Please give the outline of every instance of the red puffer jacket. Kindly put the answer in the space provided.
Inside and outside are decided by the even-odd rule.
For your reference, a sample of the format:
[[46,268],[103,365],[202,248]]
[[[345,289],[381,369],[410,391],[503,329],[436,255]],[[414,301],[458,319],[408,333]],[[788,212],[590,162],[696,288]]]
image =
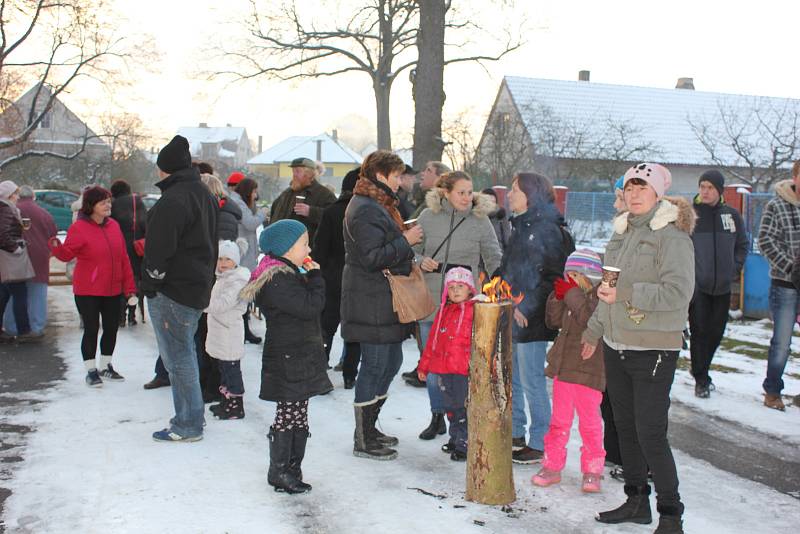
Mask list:
[[418,370],[427,373],[468,375],[471,346],[474,301],[470,300],[460,304],[449,303],[440,308],[435,319],[424,350],[418,366]]
[[69,227],[66,239],[63,245],[52,248],[52,254],[64,263],[77,257],[77,261],[73,276],[73,291],[75,295],[98,296],[111,296],[137,293],[123,235],[117,222],[109,217],[100,225],[81,213],[78,219]]

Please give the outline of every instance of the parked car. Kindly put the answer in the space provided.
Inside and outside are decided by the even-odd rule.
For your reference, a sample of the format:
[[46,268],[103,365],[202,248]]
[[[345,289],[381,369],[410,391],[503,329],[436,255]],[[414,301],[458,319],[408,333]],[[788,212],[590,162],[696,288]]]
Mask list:
[[160,195],[156,194],[148,194],[144,196],[143,195],[142,200],[147,210],[151,209],[154,204],[160,199]]
[[72,222],[72,217],[71,204],[79,198],[78,194],[72,192],[59,190],[35,190],[35,201],[53,216],[58,230],[63,231],[67,230]]

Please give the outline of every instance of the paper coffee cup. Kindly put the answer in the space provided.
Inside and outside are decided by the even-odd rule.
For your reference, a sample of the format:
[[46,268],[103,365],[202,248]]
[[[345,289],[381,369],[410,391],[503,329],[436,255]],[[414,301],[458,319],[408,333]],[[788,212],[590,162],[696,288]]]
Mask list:
[[127,303],[128,306],[136,306],[138,303],[138,299],[136,296],[132,296],[128,298]]
[[405,221],[404,222],[405,225],[410,227],[416,224],[418,220],[417,218],[413,218]]
[[602,266],[602,280],[601,284],[605,287],[610,288],[615,288],[617,285],[617,283],[621,270],[615,267],[611,266]]
[[31,225],[31,219],[26,217],[22,217],[24,218],[21,218],[21,224],[23,229],[26,230],[30,229]]
[[297,195],[295,197],[298,202],[304,203],[306,198],[305,196]]

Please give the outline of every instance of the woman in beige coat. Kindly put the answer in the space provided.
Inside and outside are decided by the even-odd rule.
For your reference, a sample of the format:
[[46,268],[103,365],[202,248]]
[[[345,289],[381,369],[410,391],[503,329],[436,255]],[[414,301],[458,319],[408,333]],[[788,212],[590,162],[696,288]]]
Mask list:
[[[426,195],[426,207],[419,216],[418,223],[422,228],[424,237],[422,242],[413,247],[422,269],[431,295],[438,296],[442,294],[445,274],[451,267],[464,267],[471,271],[478,288],[481,259],[487,272],[492,274],[500,265],[502,252],[489,216],[496,208],[496,204],[490,196],[474,192],[471,178],[466,172],[454,171],[441,175],[434,186]],[[442,395],[439,389],[437,374],[429,373],[426,379],[432,414],[430,425],[419,435],[420,439],[429,440],[446,432]],[[424,348],[435,316],[435,312],[419,323],[420,341]]]

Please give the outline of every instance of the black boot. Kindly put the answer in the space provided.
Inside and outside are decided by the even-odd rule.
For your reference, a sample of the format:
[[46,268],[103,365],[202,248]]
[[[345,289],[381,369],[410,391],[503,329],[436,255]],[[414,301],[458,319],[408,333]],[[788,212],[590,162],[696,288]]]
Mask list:
[[228,395],[221,403],[216,411],[211,406],[210,410],[215,416],[222,420],[243,419],[245,415],[243,404],[243,396],[238,396]]
[[284,492],[292,494],[303,493],[309,490],[302,486],[300,481],[290,472],[289,465],[291,454],[293,435],[293,431],[276,431],[271,427],[268,435],[270,452],[270,463],[268,473],[268,481],[269,485],[273,486],[276,492]]
[[262,338],[255,335],[251,332],[249,325],[249,312],[247,312],[243,315],[244,325],[244,339],[246,343],[256,344],[260,344],[262,342]]
[[299,486],[304,487],[306,491],[310,491],[312,486],[303,482],[303,477],[301,467],[304,457],[307,440],[310,435],[309,431],[305,429],[292,429],[293,437],[289,466],[289,471],[299,482]]
[[444,420],[445,416],[441,413],[432,413],[432,417],[429,426],[420,433],[419,438],[423,440],[432,440],[438,435],[444,435],[447,431],[446,424]]
[[596,516],[596,520],[603,523],[616,524],[618,523],[629,522],[641,524],[651,524],[652,518],[649,499],[650,489],[649,485],[640,487],[629,485],[624,485],[625,492],[628,497],[625,503],[616,509],[605,512],[601,512]]
[[129,326],[133,326],[137,324],[136,315],[136,307],[135,305],[133,306],[127,306],[127,317]]
[[353,452],[354,456],[379,460],[394,460],[397,456],[397,452],[393,449],[386,447],[377,440],[377,436],[374,433],[374,423],[376,415],[377,402],[369,405],[363,406],[358,405],[354,406],[355,421],[354,446]]
[[396,437],[383,434],[381,431],[379,431],[375,425],[377,424],[377,418],[379,417],[382,406],[385,404],[386,396],[377,402],[376,414],[373,426],[373,431],[378,441],[383,445],[388,447],[392,447],[398,445],[400,441]]
[[683,534],[682,521],[683,506],[679,502],[679,506],[657,505],[657,510],[660,515],[658,526],[654,534]]

